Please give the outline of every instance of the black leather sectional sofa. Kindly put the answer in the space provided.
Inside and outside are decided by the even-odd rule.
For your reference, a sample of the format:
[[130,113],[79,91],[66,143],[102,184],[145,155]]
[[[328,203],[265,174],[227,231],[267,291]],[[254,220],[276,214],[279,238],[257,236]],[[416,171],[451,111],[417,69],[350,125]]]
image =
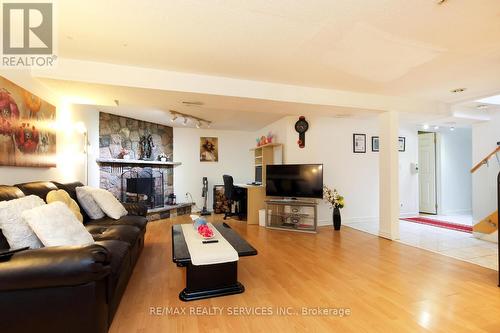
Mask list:
[[[14,254],[8,261],[0,262],[0,332],[49,332],[96,333],[107,332],[135,265],[143,248],[147,221],[146,217],[147,210],[145,206],[138,204],[124,204],[129,214],[116,221],[107,217],[96,220],[90,220],[83,210],[84,224],[95,240],[95,244],[83,247],[79,246],[70,247],[66,246],[28,250]],[[12,186],[0,185],[0,201],[9,200],[35,194],[45,200],[47,193],[55,189],[65,189],[74,200],[78,202],[75,189],[82,183],[31,182]],[[10,247],[4,236],[0,232],[0,249],[6,249]]]

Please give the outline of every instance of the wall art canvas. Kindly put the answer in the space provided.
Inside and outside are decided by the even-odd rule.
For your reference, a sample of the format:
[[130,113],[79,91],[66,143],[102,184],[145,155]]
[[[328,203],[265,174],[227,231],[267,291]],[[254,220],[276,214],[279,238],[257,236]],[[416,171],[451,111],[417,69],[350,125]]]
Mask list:
[[200,161],[203,162],[218,162],[218,138],[216,137],[200,137]]
[[56,167],[56,108],[47,102],[23,88],[0,76],[0,165],[7,166],[36,167]]

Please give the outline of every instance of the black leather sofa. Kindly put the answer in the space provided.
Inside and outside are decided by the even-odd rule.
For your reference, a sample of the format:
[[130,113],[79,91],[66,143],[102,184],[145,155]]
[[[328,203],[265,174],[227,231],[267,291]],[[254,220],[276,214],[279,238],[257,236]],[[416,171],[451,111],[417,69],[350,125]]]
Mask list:
[[[92,235],[96,243],[90,246],[58,247],[50,247],[23,251],[15,254],[7,261],[0,262],[0,333],[43,332],[97,333],[107,332],[135,265],[144,246],[144,237],[147,222],[146,218],[147,208],[139,204],[124,204],[129,214],[116,221],[107,217],[92,221],[81,208],[86,228]],[[65,189],[73,199],[78,202],[75,189],[83,184],[77,182],[66,184],[54,182],[32,182],[12,186],[0,185],[0,201],[9,200],[35,194],[45,200],[47,193],[55,189]],[[9,244],[0,231],[0,249],[9,249]]]

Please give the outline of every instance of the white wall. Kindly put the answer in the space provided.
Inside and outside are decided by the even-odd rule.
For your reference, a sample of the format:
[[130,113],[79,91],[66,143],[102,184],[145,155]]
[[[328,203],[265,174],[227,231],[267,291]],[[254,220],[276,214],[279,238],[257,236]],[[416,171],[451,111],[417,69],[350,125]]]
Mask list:
[[[284,163],[324,163],[324,184],[337,189],[345,198],[346,206],[342,211],[343,223],[347,223],[367,221],[377,221],[379,205],[378,181],[379,169],[378,152],[371,152],[371,136],[378,136],[378,119],[374,117],[365,119],[343,119],[327,117],[305,117],[309,123],[309,129],[306,133],[305,148],[301,149],[297,146],[298,135],[294,128],[297,117],[286,117],[256,132],[254,136],[265,134],[269,131],[277,134],[277,142],[284,144]],[[410,163],[417,161],[417,130],[413,126],[401,127],[400,135],[406,137],[406,152],[400,153],[400,161],[402,214],[407,215],[415,214],[418,209],[418,177],[414,174],[410,174]],[[353,133],[366,134],[367,148],[366,154],[354,154],[352,150]],[[331,211],[327,204],[321,201],[318,211],[318,224],[327,225],[332,222]]]
[[438,164],[440,179],[440,197],[439,214],[470,214],[472,211],[472,178],[470,171],[472,164],[472,130],[467,128],[458,128],[454,131],[445,130],[439,133],[439,155]]
[[[497,176],[500,171],[500,167],[495,157],[490,159],[489,166],[483,166],[472,175],[472,203],[473,219],[474,225],[497,210]],[[500,113],[493,116],[490,121],[473,125],[472,132],[472,159],[474,164],[478,162],[495,149],[496,143],[500,141]],[[497,232],[487,235],[475,235],[485,239],[497,242]]]
[[[201,196],[202,186],[202,177],[208,177],[209,189],[209,196],[208,209],[212,211],[213,195],[213,185],[223,185],[222,175],[228,174],[233,176],[235,183],[246,183],[253,180],[253,162],[252,155],[249,149],[253,147],[255,141],[253,133],[241,131],[230,131],[206,129],[186,128],[174,128],[173,137],[174,160],[183,164],[174,168],[174,191],[177,197],[177,202],[186,202],[185,193],[190,192],[199,209],[203,206],[203,201]],[[200,162],[199,157],[199,147],[200,137],[218,137],[219,151],[219,162]]]

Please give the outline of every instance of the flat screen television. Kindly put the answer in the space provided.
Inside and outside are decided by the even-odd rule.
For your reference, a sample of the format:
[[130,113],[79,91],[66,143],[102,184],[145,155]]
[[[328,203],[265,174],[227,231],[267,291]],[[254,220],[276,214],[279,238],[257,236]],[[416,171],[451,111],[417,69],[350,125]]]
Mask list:
[[296,198],[300,197],[305,198],[323,198],[323,164],[285,164],[281,165],[266,165],[266,195],[271,196],[292,198]]

